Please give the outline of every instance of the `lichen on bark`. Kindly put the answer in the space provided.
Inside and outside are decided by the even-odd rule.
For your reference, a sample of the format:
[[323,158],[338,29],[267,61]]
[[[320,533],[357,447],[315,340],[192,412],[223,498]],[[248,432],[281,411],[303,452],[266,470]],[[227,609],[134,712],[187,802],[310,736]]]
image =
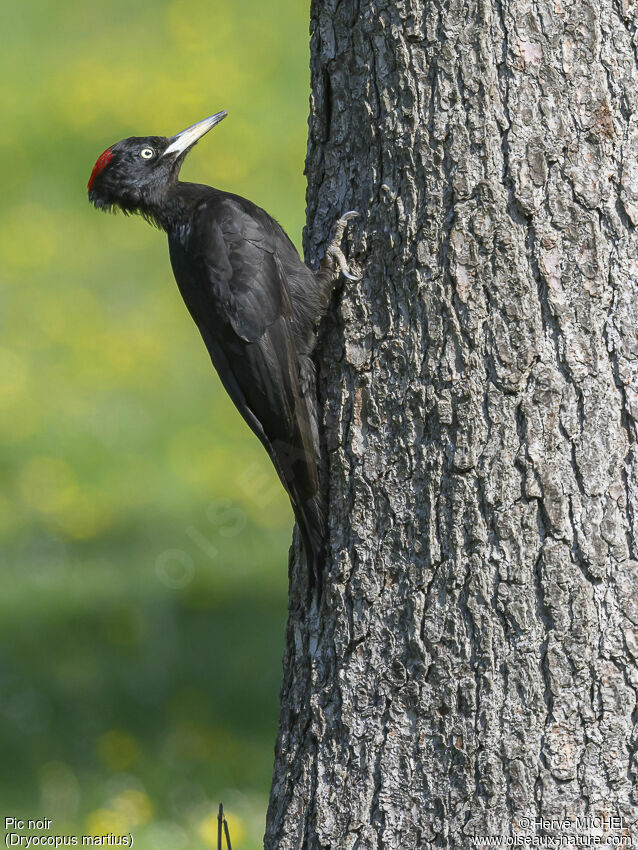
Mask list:
[[638,501],[636,431],[638,412],[638,113],[636,9],[628,0],[452,0],[444,4],[426,0],[314,0],[311,11],[311,106],[309,127],[307,259],[316,263],[335,219],[348,208],[364,214],[350,230],[349,251],[365,272],[361,283],[346,283],[326,324],[318,357],[329,482],[329,553],[321,607],[307,610],[301,561],[293,558],[280,723],[265,848],[467,848],[474,835],[508,835],[521,828],[520,818],[610,813],[622,816],[629,832],[638,823]]

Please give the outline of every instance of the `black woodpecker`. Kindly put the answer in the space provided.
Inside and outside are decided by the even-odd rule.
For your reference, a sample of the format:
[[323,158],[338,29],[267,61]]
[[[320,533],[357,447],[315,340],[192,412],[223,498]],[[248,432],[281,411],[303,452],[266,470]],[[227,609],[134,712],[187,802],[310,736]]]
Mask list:
[[316,340],[316,325],[329,305],[337,266],[346,277],[356,280],[348,271],[340,244],[347,221],[358,213],[348,213],[336,223],[333,238],[317,273],[305,266],[284,230],[268,213],[245,198],[204,185],[179,181],[179,172],[185,157],[200,138],[228,115],[222,111],[169,138],[156,136],[126,138],[108,148],[97,160],[88,183],[89,199],[98,209],[140,214],[167,233],[171,263],[182,298],[199,330],[224,387],[248,425],[264,445],[289,496],[305,549],[311,585],[319,581],[325,530],[323,503],[319,482],[320,448],[317,419],[315,373],[311,356]]

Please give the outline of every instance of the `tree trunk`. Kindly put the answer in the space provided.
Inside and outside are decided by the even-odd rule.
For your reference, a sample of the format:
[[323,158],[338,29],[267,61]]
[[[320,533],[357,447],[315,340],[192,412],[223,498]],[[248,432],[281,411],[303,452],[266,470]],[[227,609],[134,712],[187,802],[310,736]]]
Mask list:
[[589,834],[587,829],[525,821],[600,814],[611,836],[636,835],[638,764],[638,494],[636,440],[638,409],[638,199],[637,36],[632,0],[447,0],[313,0],[312,17],[307,260],[317,262],[336,217],[349,208],[361,211],[345,250],[363,268],[363,282],[345,284],[326,326],[318,357],[329,482],[329,553],[322,606],[307,609],[300,560],[293,558],[279,736],[265,842],[267,849],[470,848],[474,836]]

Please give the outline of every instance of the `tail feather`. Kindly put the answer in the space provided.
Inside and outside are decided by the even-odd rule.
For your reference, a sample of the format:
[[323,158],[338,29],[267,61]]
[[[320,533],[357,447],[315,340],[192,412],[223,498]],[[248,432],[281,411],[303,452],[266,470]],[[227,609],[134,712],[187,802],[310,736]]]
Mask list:
[[[308,450],[307,443],[298,438],[303,447],[296,447],[279,440],[273,444],[265,443],[276,470],[289,496],[301,537],[309,574],[309,582],[313,587],[319,585],[325,536],[325,519],[314,450]],[[306,417],[305,427],[309,428],[309,421]]]
[[322,559],[324,554],[325,534],[325,519],[320,494],[316,492],[314,496],[302,503],[297,502],[291,499],[295,516],[299,529],[308,567],[309,580],[312,586],[321,589]]

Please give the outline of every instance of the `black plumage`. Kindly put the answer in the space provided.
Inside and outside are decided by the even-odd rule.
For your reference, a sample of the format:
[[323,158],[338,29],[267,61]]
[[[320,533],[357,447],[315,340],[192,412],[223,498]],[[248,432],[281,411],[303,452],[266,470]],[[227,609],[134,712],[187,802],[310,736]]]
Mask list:
[[172,267],[182,297],[199,330],[224,387],[249,426],[264,445],[287,492],[298,523],[311,575],[317,578],[325,533],[323,505],[319,480],[320,448],[316,407],[314,370],[311,355],[315,343],[317,323],[329,304],[336,263],[350,279],[339,245],[345,225],[354,212],[339,220],[334,237],[318,272],[311,271],[301,260],[293,244],[278,223],[262,209],[246,199],[208,186],[181,182],[178,177],[183,158],[199,138],[227,115],[223,111],[173,137],[132,137],[119,142],[100,155],[89,181],[89,198],[96,207],[140,214],[167,232]]

